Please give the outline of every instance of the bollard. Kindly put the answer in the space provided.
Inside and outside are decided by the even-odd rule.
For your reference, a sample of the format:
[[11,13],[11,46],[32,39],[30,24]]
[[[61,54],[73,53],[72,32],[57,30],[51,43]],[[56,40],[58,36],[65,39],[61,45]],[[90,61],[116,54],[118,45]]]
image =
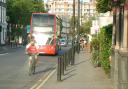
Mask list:
[[64,53],[64,70],[66,70],[66,53]]
[[64,55],[62,55],[61,58],[61,74],[64,75]]
[[69,64],[71,64],[72,55],[71,50],[70,48],[69,53]]
[[80,45],[81,44],[77,43],[77,52],[79,55],[80,51]]
[[75,47],[73,47],[73,66],[75,63]]
[[58,57],[58,61],[57,74],[57,81],[61,81],[61,57]]
[[73,48],[71,48],[71,65],[75,65],[73,63]]
[[66,66],[70,65],[69,64],[69,52],[68,50],[66,57]]
[[66,68],[68,65],[68,52],[66,52]]

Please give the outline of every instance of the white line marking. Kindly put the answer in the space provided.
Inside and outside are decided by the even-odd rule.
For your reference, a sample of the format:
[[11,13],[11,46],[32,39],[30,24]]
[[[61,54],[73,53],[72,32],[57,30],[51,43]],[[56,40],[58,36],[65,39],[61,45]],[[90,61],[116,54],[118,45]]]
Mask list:
[[47,81],[54,73],[56,70],[57,69],[54,70],[46,77],[44,81],[42,81],[42,83],[35,89],[40,89]]
[[[54,70],[49,73],[47,76],[47,74],[43,75],[46,76],[44,80],[42,80],[42,78],[38,80],[39,81],[30,88],[30,89],[38,89],[42,87],[45,83],[52,75],[56,70],[55,68]],[[58,65],[53,66],[56,67]],[[38,84],[39,82],[40,84]],[[41,82],[42,82],[43,83],[41,83]],[[37,87],[38,88],[36,88],[36,87]]]
[[38,85],[36,84],[29,89],[36,89],[34,88]]
[[[36,87],[40,84],[37,84],[42,82],[42,79],[39,79],[37,83],[33,85],[30,89],[36,89]],[[45,77],[47,74],[44,74]]]
[[0,56],[7,55],[9,53],[2,53],[4,54],[0,54]]

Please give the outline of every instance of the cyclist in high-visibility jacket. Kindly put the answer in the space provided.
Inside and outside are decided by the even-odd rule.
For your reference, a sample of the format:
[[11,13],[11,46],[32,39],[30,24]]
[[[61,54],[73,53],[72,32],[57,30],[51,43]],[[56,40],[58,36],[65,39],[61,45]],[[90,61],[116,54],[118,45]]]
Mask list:
[[36,62],[38,62],[38,57],[39,53],[38,48],[39,48],[34,39],[34,36],[33,38],[29,44],[27,44],[26,49],[26,54],[30,55],[29,56],[29,59],[32,59],[32,55],[34,55]]

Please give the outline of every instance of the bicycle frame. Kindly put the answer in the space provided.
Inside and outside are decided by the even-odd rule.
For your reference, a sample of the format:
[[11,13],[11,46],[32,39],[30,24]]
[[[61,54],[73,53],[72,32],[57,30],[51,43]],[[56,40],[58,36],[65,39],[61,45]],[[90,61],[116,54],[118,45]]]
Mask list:
[[35,55],[33,54],[29,56],[29,64],[28,62],[29,66],[29,75],[31,75],[35,73],[36,62]]

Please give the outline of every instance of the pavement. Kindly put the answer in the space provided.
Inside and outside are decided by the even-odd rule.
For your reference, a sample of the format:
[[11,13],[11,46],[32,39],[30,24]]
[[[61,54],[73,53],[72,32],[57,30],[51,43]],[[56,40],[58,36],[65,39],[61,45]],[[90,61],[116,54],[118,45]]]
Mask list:
[[91,57],[90,53],[85,51],[81,51],[80,54],[76,54],[75,59],[75,65],[71,66],[68,66],[63,76],[62,77],[62,81],[57,81],[57,74],[56,70],[49,79],[46,80],[48,81],[42,82],[44,83],[40,86],[41,87],[36,89],[113,89],[112,81],[111,80],[101,67],[94,67],[91,62]]
[[[47,77],[47,79],[39,86],[40,87],[35,89],[114,89],[113,86],[112,82],[111,80],[101,67],[94,67],[92,63],[91,62],[91,54],[88,52],[84,50],[85,51],[80,51],[80,52],[78,55],[76,52],[75,57],[75,63],[72,67],[71,65],[67,67],[66,71],[64,71],[64,75],[62,77],[62,81],[57,81],[57,71],[53,72],[52,73],[51,75]],[[13,48],[9,46],[1,46],[0,49],[0,54],[5,53],[12,50],[17,48],[18,47],[13,47]]]
[[18,49],[19,48],[24,47],[21,45],[11,47],[10,45],[2,45],[4,46],[0,46],[0,54],[2,54],[6,53],[11,52]]

